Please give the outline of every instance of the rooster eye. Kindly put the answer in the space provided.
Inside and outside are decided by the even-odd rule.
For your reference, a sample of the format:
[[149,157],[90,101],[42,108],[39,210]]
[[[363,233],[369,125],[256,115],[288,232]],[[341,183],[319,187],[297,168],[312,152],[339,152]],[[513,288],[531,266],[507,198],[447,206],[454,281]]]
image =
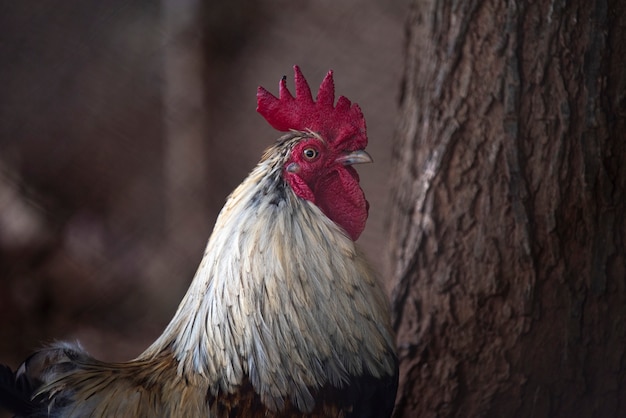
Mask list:
[[310,161],[316,159],[319,154],[319,152],[314,148],[308,147],[310,148],[306,148],[303,150],[303,154],[304,158]]

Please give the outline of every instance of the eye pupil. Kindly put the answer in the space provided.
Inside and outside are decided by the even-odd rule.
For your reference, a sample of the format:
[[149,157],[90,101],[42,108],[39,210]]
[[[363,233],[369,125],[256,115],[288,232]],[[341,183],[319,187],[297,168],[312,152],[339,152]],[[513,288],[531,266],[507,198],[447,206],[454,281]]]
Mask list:
[[303,152],[304,157],[307,159],[311,160],[317,157],[318,153],[314,148],[306,148]]

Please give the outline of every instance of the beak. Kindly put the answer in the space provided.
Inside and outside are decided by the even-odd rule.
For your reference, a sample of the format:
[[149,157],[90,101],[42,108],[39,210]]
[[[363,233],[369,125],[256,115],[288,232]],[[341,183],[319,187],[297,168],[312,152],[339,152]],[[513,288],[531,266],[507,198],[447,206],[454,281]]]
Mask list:
[[372,163],[373,161],[372,157],[364,150],[359,150],[346,153],[337,158],[335,161],[340,163],[344,165],[349,165],[365,163]]

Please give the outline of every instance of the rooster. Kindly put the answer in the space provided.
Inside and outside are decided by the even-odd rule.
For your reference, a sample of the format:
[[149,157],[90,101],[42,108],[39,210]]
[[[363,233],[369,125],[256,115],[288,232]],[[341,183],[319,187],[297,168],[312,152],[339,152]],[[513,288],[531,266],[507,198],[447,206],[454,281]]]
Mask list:
[[18,416],[85,417],[383,417],[392,414],[397,386],[398,366],[386,300],[374,272],[355,243],[365,226],[369,208],[353,165],[373,161],[364,150],[367,144],[366,125],[360,108],[342,95],[335,104],[332,70],[324,78],[315,101],[299,67],[294,66],[296,97],[288,91],[285,76],[280,81],[278,98],[260,86],[257,94],[258,112],[278,131],[286,132],[264,155],[254,170],[229,197],[218,218],[199,267],[175,315],[160,337],[136,359],[123,363],[108,363],[94,359],[77,343],[56,343],[32,355],[14,372],[7,367],[0,368],[0,400]]

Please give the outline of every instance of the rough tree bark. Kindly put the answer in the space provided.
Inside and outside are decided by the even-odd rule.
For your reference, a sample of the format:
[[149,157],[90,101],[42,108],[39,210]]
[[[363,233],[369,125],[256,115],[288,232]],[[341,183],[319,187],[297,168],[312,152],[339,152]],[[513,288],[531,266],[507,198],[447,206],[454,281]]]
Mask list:
[[614,0],[462,1],[415,0],[409,17],[401,117],[394,148],[394,185],[390,232],[392,264],[395,284],[393,300],[401,361],[401,381],[396,412],[398,416],[417,417],[475,416],[516,417],[626,416],[626,225],[624,218],[626,211],[626,4]]

